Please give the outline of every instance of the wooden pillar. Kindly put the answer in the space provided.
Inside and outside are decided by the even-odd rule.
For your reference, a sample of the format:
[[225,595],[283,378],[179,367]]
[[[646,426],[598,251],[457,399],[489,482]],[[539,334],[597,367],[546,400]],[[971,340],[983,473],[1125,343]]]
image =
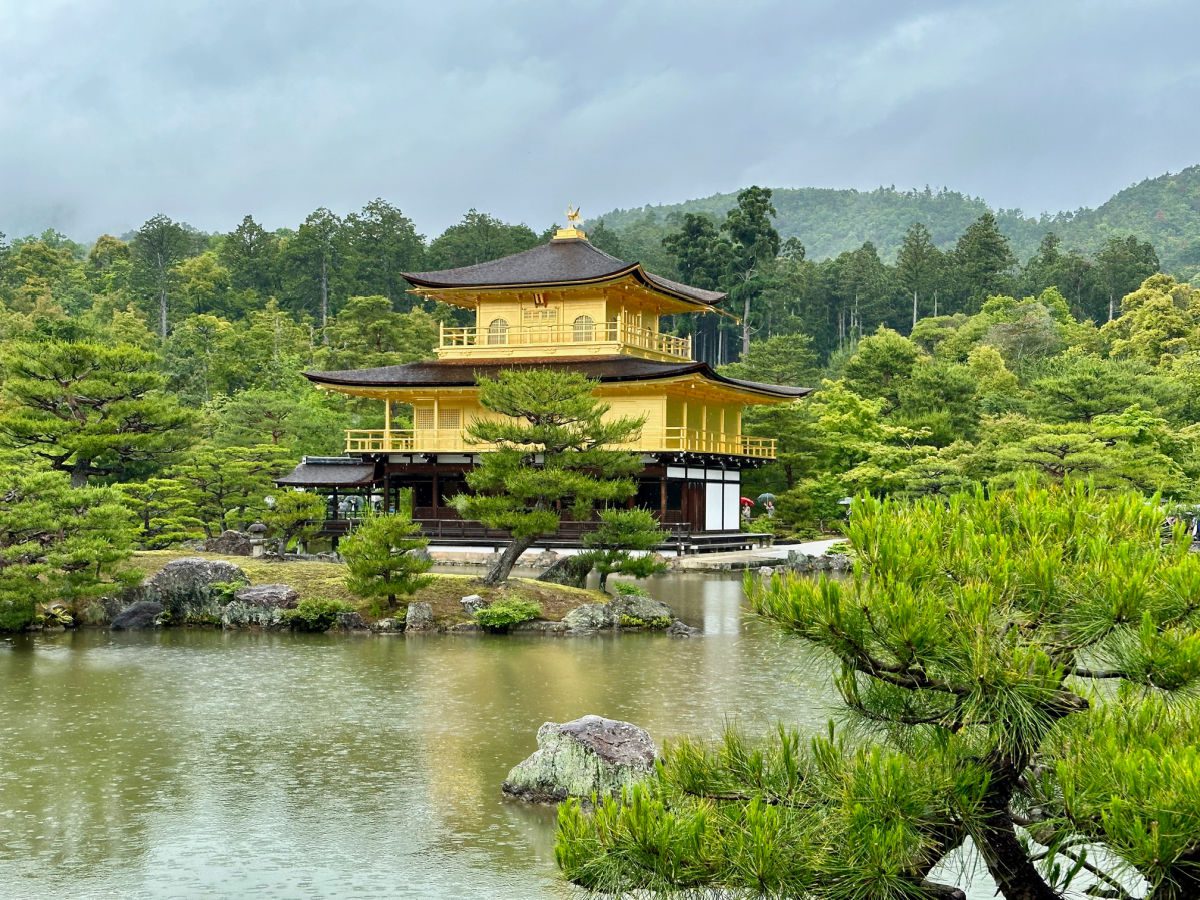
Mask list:
[[435,465],[432,477],[432,505],[434,518],[438,518],[438,510],[440,505],[439,500],[440,491],[439,482],[438,471]]
[[667,487],[667,477],[665,473],[660,477],[660,522],[666,523],[667,519],[667,500],[668,496]]
[[708,424],[708,403],[704,402],[701,407],[701,432],[702,448],[708,452],[712,449],[709,443]]
[[384,401],[384,437],[383,446],[386,451],[392,449],[391,436],[391,400],[388,396]]

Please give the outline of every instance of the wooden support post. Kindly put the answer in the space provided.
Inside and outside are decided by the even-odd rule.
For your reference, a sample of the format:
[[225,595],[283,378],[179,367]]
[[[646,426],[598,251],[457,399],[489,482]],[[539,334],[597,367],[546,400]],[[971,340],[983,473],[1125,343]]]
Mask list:
[[384,413],[384,435],[383,446],[385,450],[389,451],[392,449],[391,434],[391,398],[385,398],[384,402],[385,406]]

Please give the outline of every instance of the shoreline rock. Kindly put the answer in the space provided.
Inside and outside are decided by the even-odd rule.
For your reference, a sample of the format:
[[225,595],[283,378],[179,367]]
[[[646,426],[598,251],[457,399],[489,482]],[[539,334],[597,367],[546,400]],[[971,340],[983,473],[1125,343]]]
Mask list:
[[557,803],[570,797],[613,796],[650,776],[659,755],[657,746],[645,730],[631,723],[591,714],[566,723],[545,722],[537,732],[537,750],[509,772],[501,787],[505,794],[528,802]]

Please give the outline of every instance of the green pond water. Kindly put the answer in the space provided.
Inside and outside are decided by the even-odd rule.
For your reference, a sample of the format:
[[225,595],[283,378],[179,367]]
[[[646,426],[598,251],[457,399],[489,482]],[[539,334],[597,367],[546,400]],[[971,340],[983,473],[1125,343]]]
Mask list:
[[727,721],[762,732],[781,719],[809,730],[823,727],[834,702],[826,671],[796,643],[746,615],[739,579],[673,575],[650,580],[652,592],[706,634],[686,640],[647,634],[578,638],[466,636],[313,636],[196,630],[126,633],[96,631],[0,639],[0,897],[456,897],[545,898],[579,896],[557,876],[553,860],[553,812],[505,799],[498,788],[509,768],[533,751],[539,725],[594,713],[639,723],[658,740],[683,734],[716,735]]

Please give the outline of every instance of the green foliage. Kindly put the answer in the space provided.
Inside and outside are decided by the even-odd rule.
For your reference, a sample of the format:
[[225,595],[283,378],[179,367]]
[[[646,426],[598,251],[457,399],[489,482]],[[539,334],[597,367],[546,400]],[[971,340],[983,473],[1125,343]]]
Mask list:
[[0,492],[5,498],[0,507],[0,631],[21,630],[33,620],[38,604],[75,603],[102,595],[113,587],[113,565],[129,556],[134,532],[133,523],[119,496],[110,488],[92,487],[72,488],[66,474],[25,467],[4,467],[0,472]]
[[474,494],[460,494],[451,500],[464,518],[479,520],[489,527],[506,530],[514,537],[485,581],[494,584],[505,580],[519,556],[537,537],[557,531],[560,522],[559,507],[568,508],[577,521],[590,518],[594,505],[625,500],[637,490],[631,477],[642,468],[637,455],[610,447],[632,440],[640,431],[642,420],[630,418],[602,419],[609,407],[592,397],[597,383],[579,374],[531,369],[503,371],[497,379],[480,379],[480,402],[485,408],[507,418],[475,421],[466,429],[471,442],[496,445],[466,477]]
[[325,598],[305,598],[293,609],[282,611],[282,622],[297,631],[314,632],[324,632],[337,623],[340,614],[354,611],[354,607],[345,601]]
[[[927,880],[939,861],[970,837],[1004,897],[1051,898],[1068,887],[1087,897],[1111,896],[1114,875],[1143,877],[1150,897],[1194,897],[1200,880],[1196,687],[1200,685],[1200,559],[1181,530],[1163,542],[1159,506],[1135,493],[1110,494],[1077,482],[1046,487],[1027,479],[1010,489],[909,502],[859,499],[846,530],[855,561],[852,578],[747,578],[746,589],[757,613],[832,657],[847,724],[864,741],[853,745],[832,733],[804,747],[792,731],[755,743],[731,732],[722,745],[676,742],[650,783],[619,800],[602,801],[590,814],[574,803],[561,809],[556,855],[568,878],[594,891],[678,894],[706,890],[840,898],[949,896]],[[1024,839],[1023,825],[1049,850],[1039,855]]]
[[464,216],[461,222],[450,227],[430,243],[427,256],[427,265],[432,269],[454,268],[476,264],[531,249],[539,243],[539,237],[527,226],[506,224],[490,215],[471,209]]
[[70,473],[74,486],[82,486],[90,478],[111,476],[130,477],[169,461],[189,440],[187,426],[190,418],[174,399],[162,391],[165,379],[154,370],[156,356],[133,346],[49,340],[37,343],[20,341],[4,347],[0,359],[3,369],[3,404],[0,408],[0,434],[11,446],[25,448],[56,470]]
[[420,527],[402,513],[368,515],[353,533],[340,543],[339,550],[346,563],[348,571],[347,586],[356,595],[364,597],[386,597],[390,605],[395,605],[397,596],[412,594],[432,581],[432,577],[423,574],[432,566],[432,560],[424,551],[429,541],[421,535]]
[[190,498],[191,511],[202,523],[207,535],[212,536],[230,528],[242,529],[266,514],[266,497],[276,493],[274,479],[283,475],[294,462],[288,450],[275,445],[265,444],[246,447],[228,447],[220,448],[204,445],[197,447],[167,473]]
[[277,540],[278,553],[283,554],[292,541],[302,542],[316,535],[326,515],[326,500],[317,494],[298,491],[283,491],[275,496],[274,503],[268,507],[263,516],[263,523],[267,528],[267,535]]
[[599,523],[595,529],[583,535],[583,543],[588,550],[584,555],[599,573],[601,590],[605,589],[609,575],[617,573],[638,577],[645,577],[666,570],[665,562],[649,553],[666,540],[669,535],[659,527],[657,517],[647,510],[610,508],[599,511]]
[[204,537],[204,522],[191,512],[195,498],[186,485],[174,479],[154,477],[143,481],[115,485],[115,489],[126,508],[130,510],[138,524],[137,545],[144,549],[160,549],[176,545],[186,540]]
[[631,582],[617,582],[613,588],[617,596],[628,596],[648,598],[650,595],[649,591],[641,585]]
[[473,617],[480,626],[490,631],[501,633],[508,631],[511,626],[536,619],[541,616],[542,611],[540,605],[535,602],[516,598],[510,598],[495,602],[476,611]]

